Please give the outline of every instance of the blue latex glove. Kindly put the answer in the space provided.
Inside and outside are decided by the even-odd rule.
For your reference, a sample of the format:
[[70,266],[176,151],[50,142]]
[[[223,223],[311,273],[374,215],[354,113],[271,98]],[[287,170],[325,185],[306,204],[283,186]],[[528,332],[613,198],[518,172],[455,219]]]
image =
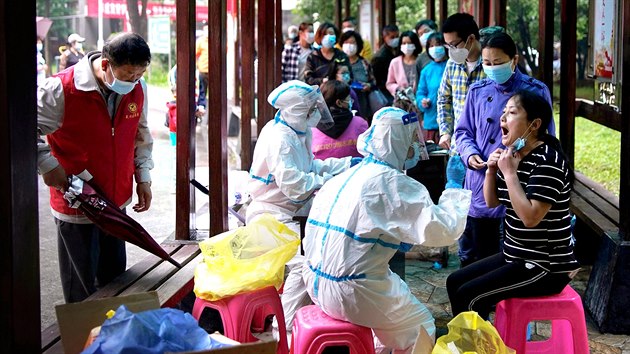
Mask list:
[[447,182],[445,188],[462,188],[466,172],[466,170],[460,156],[453,156],[449,158],[446,169]]
[[353,157],[352,156],[351,161],[350,167],[352,167],[360,163],[363,159],[362,157]]

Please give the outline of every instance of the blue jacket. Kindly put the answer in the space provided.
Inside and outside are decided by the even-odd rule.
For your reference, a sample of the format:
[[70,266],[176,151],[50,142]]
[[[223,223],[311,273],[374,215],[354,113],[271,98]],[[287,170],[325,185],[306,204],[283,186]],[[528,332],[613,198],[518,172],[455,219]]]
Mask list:
[[[507,102],[514,93],[522,89],[542,95],[551,104],[550,91],[544,83],[521,73],[517,68],[516,71],[508,81],[500,85],[487,78],[470,86],[463,111],[455,130],[456,143],[463,162],[468,167],[469,156],[477,154],[486,162],[489,155],[499,147],[505,148],[501,143],[502,132],[500,126],[500,118]],[[483,194],[483,186],[485,175],[485,169],[477,170],[467,168],[464,188],[472,191],[472,201],[468,216],[497,218],[505,216],[505,208],[501,206],[496,208],[487,208]],[[555,135],[555,125],[552,119],[548,130],[551,135]]]
[[[432,61],[422,69],[418,85],[418,89],[416,95],[416,105],[424,114],[423,129],[428,130],[438,130],[439,126],[437,120],[437,97],[443,74],[446,67],[447,60],[443,60],[442,62],[436,62]],[[421,103],[423,98],[427,98],[431,101],[429,107],[424,108]]]

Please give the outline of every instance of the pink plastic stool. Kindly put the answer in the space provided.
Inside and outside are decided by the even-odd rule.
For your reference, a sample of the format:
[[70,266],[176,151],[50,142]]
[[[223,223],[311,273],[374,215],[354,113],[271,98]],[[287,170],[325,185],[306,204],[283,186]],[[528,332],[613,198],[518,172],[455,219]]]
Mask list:
[[221,316],[224,328],[224,336],[243,343],[255,342],[259,340],[251,334],[250,326],[254,317],[256,309],[269,305],[278,319],[279,327],[279,336],[280,340],[278,346],[277,353],[282,354],[288,354],[288,347],[284,316],[283,310],[277,290],[272,286],[257,290],[243,293],[219,300],[215,301],[209,301],[201,299],[197,297],[193,308],[192,315],[195,319],[199,320],[204,309],[208,307],[218,310]]
[[294,321],[292,336],[292,354],[321,354],[326,347],[333,346],[345,346],[349,348],[351,354],[375,354],[373,335],[371,329],[366,327],[355,325],[351,323],[334,319],[325,314],[318,306],[313,305],[303,307],[297,311]]
[[[257,308],[255,311],[251,327],[252,330],[258,333],[265,332],[266,321],[267,317],[275,313],[272,306],[269,304],[267,304],[262,307]],[[284,284],[283,283],[277,293],[281,295],[283,292],[283,288]]]
[[[516,350],[518,354],[534,353],[539,354],[563,353],[588,354],[589,350],[584,310],[580,296],[568,284],[560,294],[550,296],[526,298],[515,298],[504,300],[498,303],[496,309],[495,326],[507,346]],[[526,334],[529,322],[551,320],[552,324],[551,337],[544,341],[527,341]]]

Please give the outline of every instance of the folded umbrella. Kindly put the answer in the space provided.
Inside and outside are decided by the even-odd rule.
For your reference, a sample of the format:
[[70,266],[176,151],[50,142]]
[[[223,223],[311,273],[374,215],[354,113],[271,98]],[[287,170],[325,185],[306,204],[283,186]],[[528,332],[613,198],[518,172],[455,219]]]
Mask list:
[[39,37],[43,40],[46,36],[52,24],[52,20],[49,19],[44,17],[36,17],[36,21],[37,35]]
[[105,197],[95,188],[87,182],[76,176],[71,176],[70,182],[70,186],[64,195],[64,198],[69,201],[71,207],[82,211],[86,217],[106,233],[121,240],[132,243],[180,268],[183,267],[169,255],[138,222],[125,213],[114,203],[110,201]]

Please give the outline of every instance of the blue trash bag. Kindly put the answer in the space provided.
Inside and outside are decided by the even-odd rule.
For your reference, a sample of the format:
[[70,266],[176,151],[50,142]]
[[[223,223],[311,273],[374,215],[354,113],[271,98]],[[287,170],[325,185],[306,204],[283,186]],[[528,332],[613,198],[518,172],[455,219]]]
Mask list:
[[160,354],[166,352],[176,352],[212,349],[232,346],[229,344],[221,343],[209,337],[208,333],[198,325],[197,321],[189,314],[179,310],[167,308],[134,313],[131,312],[122,304],[112,318],[106,320],[101,327],[100,333],[92,344],[82,352],[86,354],[99,353],[113,353]]

